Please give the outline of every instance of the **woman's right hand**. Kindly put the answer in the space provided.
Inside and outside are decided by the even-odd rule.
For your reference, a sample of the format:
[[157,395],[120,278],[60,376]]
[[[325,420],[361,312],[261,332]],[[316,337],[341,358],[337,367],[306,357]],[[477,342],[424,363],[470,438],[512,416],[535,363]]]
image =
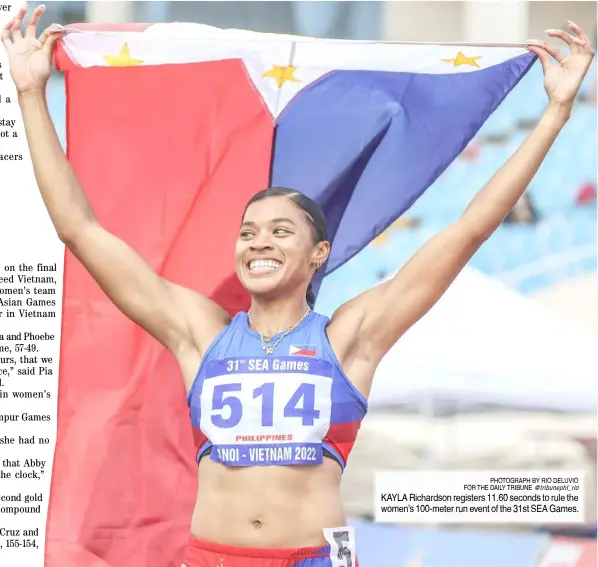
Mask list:
[[2,31],[2,42],[7,50],[11,76],[19,93],[34,91],[43,91],[50,76],[52,65],[53,48],[56,41],[61,37],[63,30],[61,26],[53,25],[46,29],[39,38],[36,38],[36,27],[40,17],[46,11],[43,5],[35,9],[32,13],[23,36],[21,32],[22,23],[27,11],[26,5],[20,9],[15,18],[7,23]]

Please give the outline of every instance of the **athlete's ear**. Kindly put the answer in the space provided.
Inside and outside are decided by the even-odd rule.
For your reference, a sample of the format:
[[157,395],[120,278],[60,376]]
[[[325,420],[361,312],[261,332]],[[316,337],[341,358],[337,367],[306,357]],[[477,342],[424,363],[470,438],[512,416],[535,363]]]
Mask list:
[[329,255],[330,251],[330,243],[326,241],[316,243],[312,256],[312,260],[311,264],[316,270],[323,266],[327,259]]

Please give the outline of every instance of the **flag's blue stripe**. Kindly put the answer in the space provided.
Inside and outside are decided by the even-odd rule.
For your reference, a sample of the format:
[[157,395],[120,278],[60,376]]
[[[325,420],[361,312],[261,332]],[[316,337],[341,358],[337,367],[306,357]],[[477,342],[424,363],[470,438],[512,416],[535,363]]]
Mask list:
[[476,72],[441,75],[369,71],[335,71],[319,79],[295,97],[278,119],[274,143],[271,185],[295,188],[316,200],[323,208],[328,220],[332,250],[326,274],[340,266],[363,248],[415,202],[465,147],[490,115],[533,64],[535,56],[530,53]]

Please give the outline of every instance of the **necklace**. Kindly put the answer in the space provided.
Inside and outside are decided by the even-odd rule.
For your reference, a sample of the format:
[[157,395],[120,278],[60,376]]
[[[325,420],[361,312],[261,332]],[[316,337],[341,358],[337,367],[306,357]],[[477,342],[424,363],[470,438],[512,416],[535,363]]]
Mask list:
[[251,328],[260,335],[261,347],[268,355],[272,355],[275,349],[282,340],[299,326],[311,311],[310,307],[308,306],[307,310],[298,322],[287,330],[274,342],[272,343],[273,337],[264,335],[257,329],[252,320],[250,312],[248,312],[248,321]]

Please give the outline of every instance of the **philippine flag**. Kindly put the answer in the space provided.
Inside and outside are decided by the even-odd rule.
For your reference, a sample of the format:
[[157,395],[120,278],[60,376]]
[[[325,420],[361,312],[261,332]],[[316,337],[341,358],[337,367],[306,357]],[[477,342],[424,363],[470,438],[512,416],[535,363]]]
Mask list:
[[295,356],[304,356],[317,357],[317,348],[312,345],[301,345],[299,346],[291,345],[289,349],[289,354]]
[[[341,266],[400,216],[434,181],[455,158],[534,62],[534,56],[521,46],[426,45],[322,40],[217,29],[195,24],[158,24],[114,27],[72,26],[57,48],[56,63],[66,76],[67,154],[101,223],[131,245],[165,278],[209,296],[233,313],[248,307],[248,298],[234,274],[233,252],[245,203],[258,191],[272,185],[298,189],[319,202],[327,216],[333,252],[322,276]],[[197,470],[183,384],[173,358],[159,344],[120,314],[73,256],[67,252],[65,264],[58,427],[47,535],[47,567],[83,566],[81,557],[95,557],[114,567],[180,567],[196,494]]]

